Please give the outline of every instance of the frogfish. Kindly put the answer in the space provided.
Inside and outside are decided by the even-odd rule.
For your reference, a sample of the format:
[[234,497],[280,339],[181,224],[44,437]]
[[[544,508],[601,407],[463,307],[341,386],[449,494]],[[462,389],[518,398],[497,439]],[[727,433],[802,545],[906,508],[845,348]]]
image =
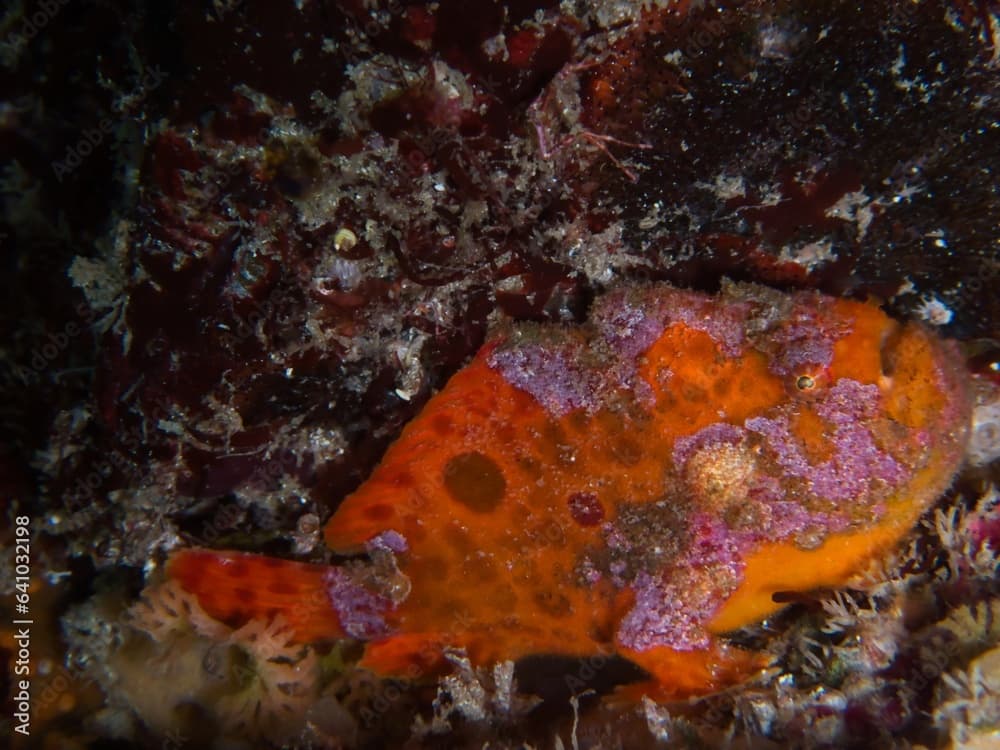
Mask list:
[[649,676],[638,688],[657,698],[701,696],[745,679],[759,671],[762,658],[727,642],[726,633],[757,622],[781,609],[789,594],[838,586],[905,536],[921,515],[949,485],[963,458],[971,401],[957,348],[916,322],[896,322],[874,303],[726,282],[715,296],[666,285],[623,286],[595,299],[586,323],[575,325],[512,324],[498,330],[404,429],[365,483],[342,502],[325,527],[325,540],[340,562],[324,566],[240,552],[189,548],[172,553],[167,574],[195,597],[210,616],[231,624],[283,616],[301,644],[351,639],[365,643],[360,665],[386,677],[426,678],[446,669],[446,649],[463,649],[474,666],[545,655],[578,658],[613,653],[634,663]]

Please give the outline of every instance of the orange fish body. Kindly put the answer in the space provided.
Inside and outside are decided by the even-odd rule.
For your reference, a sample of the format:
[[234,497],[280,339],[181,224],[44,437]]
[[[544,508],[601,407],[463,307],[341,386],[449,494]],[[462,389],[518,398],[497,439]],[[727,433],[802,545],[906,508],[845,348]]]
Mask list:
[[341,566],[308,565],[240,553],[185,550],[173,554],[168,569],[213,617],[232,622],[282,613],[303,643],[351,636],[367,643],[363,664],[386,676],[419,677],[439,668],[444,647],[463,647],[475,665],[545,653],[577,657],[616,652],[647,670],[659,697],[701,694],[723,687],[756,668],[756,657],[726,645],[721,633],[758,621],[781,607],[772,595],[839,585],[874,556],[900,539],[948,484],[964,456],[969,400],[951,347],[916,324],[899,324],[873,305],[808,293],[786,294],[751,285],[727,285],[717,297],[660,285],[620,289],[597,300],[588,323],[578,327],[527,326],[498,335],[409,424],[365,484],[343,502],[326,527],[326,541],[336,553],[368,553],[367,561]]

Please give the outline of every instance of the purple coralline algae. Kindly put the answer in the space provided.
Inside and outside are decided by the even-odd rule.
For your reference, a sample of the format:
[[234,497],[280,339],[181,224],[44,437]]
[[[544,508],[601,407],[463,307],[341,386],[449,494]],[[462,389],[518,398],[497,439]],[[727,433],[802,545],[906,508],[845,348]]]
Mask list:
[[500,348],[490,356],[490,365],[502,373],[507,381],[530,394],[553,414],[559,416],[581,408],[591,412],[597,409],[601,402],[601,395],[607,387],[600,373],[582,366],[564,349],[553,350],[542,345],[527,344],[511,348]]
[[385,612],[393,605],[389,599],[370,590],[360,583],[347,571],[342,568],[333,567],[325,574],[324,579],[328,599],[331,606],[336,612],[344,632],[352,637],[367,640],[387,635],[390,631],[384,617]]
[[815,465],[809,463],[792,435],[787,413],[774,418],[758,417],[747,420],[746,428],[762,436],[782,470],[789,476],[805,479],[814,495],[833,501],[856,500],[869,488],[871,481],[877,480],[894,487],[906,477],[906,469],[887,452],[879,448],[865,422],[874,414],[879,398],[877,385],[866,386],[848,379],[839,379],[817,403],[816,413],[833,426],[830,442],[835,454],[828,460]]

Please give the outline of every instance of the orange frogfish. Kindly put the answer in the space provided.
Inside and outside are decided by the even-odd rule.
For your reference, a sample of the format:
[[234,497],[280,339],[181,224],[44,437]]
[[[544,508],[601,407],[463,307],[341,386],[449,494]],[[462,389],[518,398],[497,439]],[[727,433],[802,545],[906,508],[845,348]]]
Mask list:
[[835,586],[900,539],[949,483],[964,457],[970,399],[957,350],[916,323],[898,323],[873,304],[804,292],[788,294],[754,285],[728,284],[715,296],[663,285],[620,288],[596,299],[587,323],[577,326],[522,325],[498,332],[403,431],[366,483],[344,500],[324,530],[329,548],[349,559],[337,565],[315,565],[236,552],[187,549],[173,553],[167,570],[213,617],[231,623],[283,615],[300,643],[349,638],[365,642],[361,665],[386,676],[421,677],[445,668],[444,649],[461,647],[476,666],[535,655],[581,657],[615,652],[649,673],[643,690],[663,698],[705,694],[744,678],[760,667],[760,658],[726,643],[724,634],[779,610],[774,594]]

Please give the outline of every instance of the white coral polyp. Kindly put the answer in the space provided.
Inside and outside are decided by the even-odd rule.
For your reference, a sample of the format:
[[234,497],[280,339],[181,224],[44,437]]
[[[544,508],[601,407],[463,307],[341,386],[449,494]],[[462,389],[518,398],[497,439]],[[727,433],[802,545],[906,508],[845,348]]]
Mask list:
[[277,741],[303,725],[306,712],[316,699],[319,676],[318,660],[311,649],[292,643],[292,632],[286,621],[279,615],[269,622],[253,620],[231,633],[226,642],[243,650],[249,657],[246,666],[235,666],[243,673],[234,675],[242,688],[237,692],[222,697],[219,702],[219,712],[228,731],[242,734],[261,735]]
[[145,632],[159,643],[164,643],[174,637],[192,632],[209,639],[224,640],[229,632],[229,628],[206,614],[193,595],[186,591],[175,581],[169,581],[145,591],[141,600],[130,609],[127,622],[135,628]]
[[[146,590],[144,598],[129,611],[128,622],[134,628],[148,634],[156,643],[156,659],[166,660],[179,650],[215,650],[209,640],[228,648],[227,657],[209,672],[214,679],[199,696],[217,717],[226,734],[245,737],[262,737],[279,742],[305,727],[307,711],[318,697],[320,672],[317,657],[311,648],[292,642],[292,630],[281,615],[267,622],[252,620],[235,630],[212,618],[201,608],[196,598],[172,580]],[[221,696],[216,690],[223,685]]]

